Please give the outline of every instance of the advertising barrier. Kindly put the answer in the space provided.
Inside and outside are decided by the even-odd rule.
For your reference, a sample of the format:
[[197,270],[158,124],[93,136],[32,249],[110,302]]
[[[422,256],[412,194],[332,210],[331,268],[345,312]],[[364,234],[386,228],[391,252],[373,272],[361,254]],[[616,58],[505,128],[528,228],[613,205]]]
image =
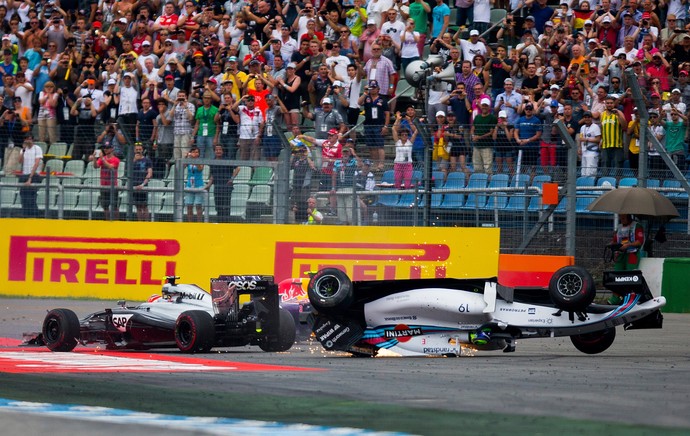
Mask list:
[[165,275],[179,275],[183,283],[195,283],[206,289],[210,278],[223,274],[273,274],[277,282],[290,277],[300,277],[324,267],[335,267],[345,270],[353,280],[368,280],[402,278],[449,277],[467,278],[498,276],[500,230],[495,228],[353,227],[287,225],[273,226],[246,224],[155,223],[5,219],[1,221],[5,230],[0,238],[0,295],[142,300],[159,291]]

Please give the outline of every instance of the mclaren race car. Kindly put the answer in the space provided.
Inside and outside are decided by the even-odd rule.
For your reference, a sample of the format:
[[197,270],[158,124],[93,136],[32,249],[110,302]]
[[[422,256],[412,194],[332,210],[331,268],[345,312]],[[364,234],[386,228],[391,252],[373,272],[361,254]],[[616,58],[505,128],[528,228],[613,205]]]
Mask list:
[[[176,347],[184,353],[207,352],[213,347],[257,345],[264,351],[287,351],[295,342],[295,323],[291,314],[279,306],[280,299],[277,286],[272,276],[246,275],[229,275],[211,279],[211,293],[193,284],[177,284],[179,277],[169,276],[163,286],[161,295],[154,295],[146,302],[137,306],[128,306],[122,301],[118,307],[90,314],[80,321],[74,312],[68,309],[54,309],[49,311],[43,322],[42,332],[36,342],[45,344],[50,350],[66,352],[73,350],[79,344],[102,343],[110,350],[164,348]],[[241,305],[240,298],[244,294],[249,295],[249,301]]]
[[352,282],[342,270],[331,268],[320,270],[311,279],[308,286],[308,295],[312,308],[309,322],[317,340],[328,350],[346,351],[355,355],[372,356],[385,348],[394,354],[406,356],[442,355],[447,356],[460,356],[463,348],[512,352],[517,339],[568,336],[579,351],[589,354],[601,353],[611,346],[615,338],[617,325],[624,325],[625,329],[662,328],[661,308],[666,302],[665,297],[653,297],[640,270],[604,272],[604,286],[624,298],[619,306],[593,304],[596,291],[592,276],[582,267],[567,266],[554,273],[547,288],[510,288],[499,285],[496,279],[459,279],[443,278]]

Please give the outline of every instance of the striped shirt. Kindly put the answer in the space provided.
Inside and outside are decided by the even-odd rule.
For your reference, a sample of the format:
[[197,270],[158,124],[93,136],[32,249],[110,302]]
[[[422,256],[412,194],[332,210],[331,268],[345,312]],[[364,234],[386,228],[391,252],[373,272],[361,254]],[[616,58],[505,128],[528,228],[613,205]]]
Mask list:
[[623,130],[617,112],[604,111],[600,117],[602,134],[600,147],[601,149],[616,148],[623,148]]

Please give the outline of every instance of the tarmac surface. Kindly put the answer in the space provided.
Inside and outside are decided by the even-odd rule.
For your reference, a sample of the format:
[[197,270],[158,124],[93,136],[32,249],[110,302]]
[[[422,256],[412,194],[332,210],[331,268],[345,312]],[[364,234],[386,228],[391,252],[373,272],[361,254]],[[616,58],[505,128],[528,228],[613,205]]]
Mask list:
[[[576,350],[568,338],[518,340],[516,353],[474,352],[458,358],[353,358],[346,354],[325,352],[318,343],[299,343],[286,353],[264,353],[256,347],[227,348],[195,357],[226,362],[258,363],[309,368],[315,371],[267,371],[187,373],[139,373],[95,374],[86,370],[77,374],[0,374],[0,398],[59,403],[86,404],[158,412],[163,403],[194,394],[204,403],[189,401],[182,407],[173,407],[170,413],[301,422],[324,426],[328,424],[423,434],[446,434],[453,428],[468,434],[495,434],[509,431],[513,434],[556,433],[569,434],[656,434],[690,434],[690,314],[665,314],[664,329],[624,331],[618,326],[616,342],[600,355],[585,355]],[[114,302],[71,300],[22,299],[0,298],[0,338],[21,339],[24,332],[39,331],[47,309],[59,307],[72,308],[80,317],[104,307],[114,307]],[[23,414],[0,412],[4,435],[49,428],[52,435],[92,433],[94,424],[78,420],[62,420],[32,415],[30,428]],[[145,427],[137,426],[124,430],[118,427],[99,428],[98,434],[146,433]],[[132,357],[156,355],[180,356],[175,350],[130,353]],[[115,390],[134,393],[130,399],[120,401],[102,393]],[[177,431],[170,434],[204,434],[203,427],[195,431]],[[208,405],[224,401],[223,408]]]

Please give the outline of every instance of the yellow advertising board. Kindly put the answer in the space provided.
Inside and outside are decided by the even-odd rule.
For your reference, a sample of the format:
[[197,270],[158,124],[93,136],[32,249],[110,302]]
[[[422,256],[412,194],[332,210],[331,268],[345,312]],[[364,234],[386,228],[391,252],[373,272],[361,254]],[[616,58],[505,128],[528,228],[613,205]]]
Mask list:
[[499,229],[485,228],[350,227],[334,226],[119,222],[3,219],[0,243],[0,294],[45,297],[83,297],[140,300],[160,291],[164,275],[179,275],[183,283],[195,283],[207,289],[210,278],[223,274],[273,274],[277,281],[291,277],[303,277],[307,272],[330,266],[344,269],[353,280],[442,277],[472,278],[497,276],[498,272],[499,244]]

